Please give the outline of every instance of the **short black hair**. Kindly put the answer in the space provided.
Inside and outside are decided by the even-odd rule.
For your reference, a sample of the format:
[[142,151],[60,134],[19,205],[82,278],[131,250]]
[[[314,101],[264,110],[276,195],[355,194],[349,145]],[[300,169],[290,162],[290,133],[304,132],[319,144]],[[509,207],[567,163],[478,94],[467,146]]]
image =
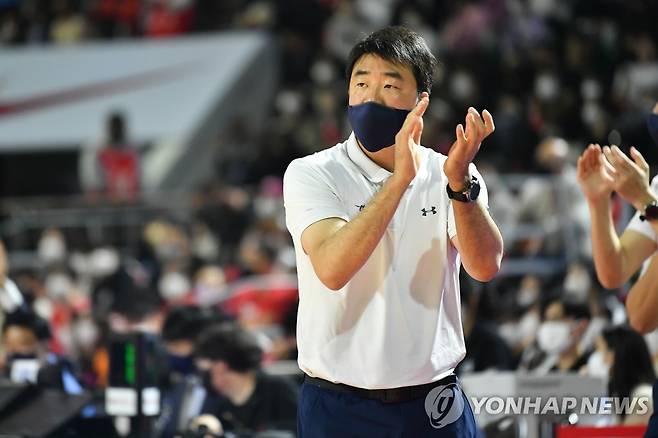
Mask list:
[[167,342],[182,340],[189,340],[194,342],[199,333],[201,333],[206,323],[206,320],[203,315],[200,308],[196,306],[183,306],[172,308],[167,314],[164,321],[162,329],[162,339]]
[[225,362],[231,370],[239,372],[244,372],[256,370],[260,367],[262,356],[262,351],[255,337],[234,323],[224,323],[219,325],[215,325],[206,329],[198,339],[195,349],[195,357]]
[[30,309],[19,308],[19,309],[5,315],[5,319],[2,325],[2,334],[4,335],[8,329],[13,326],[24,328],[32,332],[39,341],[44,341],[50,339],[51,335],[49,324],[46,320],[42,318]]
[[363,55],[374,54],[392,63],[409,67],[413,74],[417,84],[417,92],[431,92],[434,71],[437,65],[437,61],[424,40],[419,34],[403,26],[389,26],[371,34],[356,44],[352,49],[348,57],[346,75],[349,82],[355,64]]
[[207,308],[191,305],[175,307],[169,310],[164,321],[162,331],[162,338],[165,342],[169,342],[183,340],[194,342],[204,330],[207,326],[227,321],[228,317],[218,309],[212,308]]

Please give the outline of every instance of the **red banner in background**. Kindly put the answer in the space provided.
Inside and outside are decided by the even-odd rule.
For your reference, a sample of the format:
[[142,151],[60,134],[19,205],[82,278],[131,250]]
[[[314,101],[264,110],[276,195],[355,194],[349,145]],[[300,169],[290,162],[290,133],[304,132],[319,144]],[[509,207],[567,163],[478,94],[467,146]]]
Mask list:
[[637,426],[625,426],[603,427],[585,427],[563,426],[557,426],[555,430],[555,438],[642,438],[647,428],[646,424]]

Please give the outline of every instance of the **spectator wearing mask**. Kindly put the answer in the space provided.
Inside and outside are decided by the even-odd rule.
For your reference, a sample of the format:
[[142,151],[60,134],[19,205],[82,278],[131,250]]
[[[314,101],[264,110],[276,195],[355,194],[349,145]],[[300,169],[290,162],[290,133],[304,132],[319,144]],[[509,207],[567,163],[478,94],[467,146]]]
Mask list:
[[224,429],[236,433],[253,433],[268,430],[295,431],[296,427],[298,391],[292,383],[280,377],[272,376],[263,373],[260,368],[262,352],[255,338],[249,333],[232,324],[222,324],[208,329],[200,336],[195,348],[196,366],[202,371],[206,390],[213,396],[209,397],[203,411],[219,419]]
[[50,337],[50,329],[47,322],[30,310],[20,309],[6,315],[2,328],[2,342],[4,349],[4,376],[15,382],[31,382],[45,388],[58,389],[75,395],[83,391],[73,373],[72,365],[66,358],[60,357],[48,352],[47,342]]
[[535,343],[529,346],[522,354],[520,368],[542,374],[554,371],[560,371],[565,372],[576,371],[586,364],[588,355],[578,349],[582,337],[587,328],[586,314],[587,310],[576,305],[565,303],[562,296],[553,296],[545,302],[543,312],[543,320],[538,329]]
[[164,438],[173,437],[175,433],[186,429],[191,419],[199,414],[205,397],[205,392],[197,375],[194,360],[194,347],[197,336],[211,323],[222,319],[220,315],[208,309],[204,309],[194,306],[182,306],[173,308],[168,312],[164,320],[161,334],[163,345],[169,361],[169,379],[167,387],[163,389],[163,403],[162,412],[156,424],[157,435]]

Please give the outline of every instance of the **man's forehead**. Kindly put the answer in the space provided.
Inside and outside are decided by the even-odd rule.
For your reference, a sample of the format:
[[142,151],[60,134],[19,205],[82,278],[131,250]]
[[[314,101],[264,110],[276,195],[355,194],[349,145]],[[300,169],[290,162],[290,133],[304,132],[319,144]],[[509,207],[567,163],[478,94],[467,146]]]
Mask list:
[[408,66],[390,61],[374,54],[365,54],[356,61],[352,70],[352,76],[368,74],[372,73],[374,69],[385,74],[390,73],[389,76],[398,76],[402,79],[406,76],[413,76],[410,66]]

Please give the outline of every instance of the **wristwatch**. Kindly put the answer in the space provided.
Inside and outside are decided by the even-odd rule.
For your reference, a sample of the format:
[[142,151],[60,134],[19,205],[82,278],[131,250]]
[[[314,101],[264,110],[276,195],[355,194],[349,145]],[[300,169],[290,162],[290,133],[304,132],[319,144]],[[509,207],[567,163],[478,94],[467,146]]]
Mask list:
[[467,182],[466,186],[462,191],[458,192],[452,190],[449,184],[446,185],[447,194],[449,198],[457,201],[462,202],[468,203],[473,202],[478,198],[480,191],[480,186],[479,182],[475,176],[472,176],[470,180]]
[[658,220],[658,202],[654,201],[645,206],[644,211],[639,217],[641,221],[650,220],[648,221]]

